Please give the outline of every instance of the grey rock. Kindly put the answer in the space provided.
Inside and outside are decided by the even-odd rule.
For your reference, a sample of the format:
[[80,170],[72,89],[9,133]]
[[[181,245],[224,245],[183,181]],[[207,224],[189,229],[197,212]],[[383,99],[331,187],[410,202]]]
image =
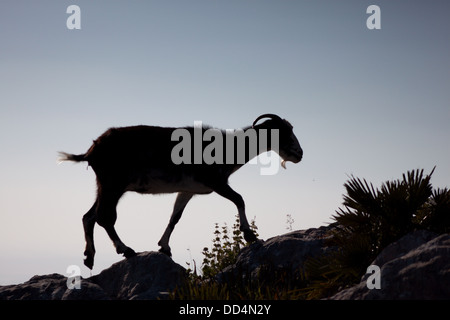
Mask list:
[[174,289],[177,285],[181,285],[186,278],[186,270],[165,255],[157,252],[145,252],[138,254],[134,257],[117,262],[97,275],[86,279],[81,278],[80,288],[69,289],[67,285],[68,278],[59,274],[53,274],[33,277],[25,283],[14,285],[0,286],[0,300],[100,300],[121,299],[125,300],[132,299],[150,299],[165,298],[166,292]]
[[380,267],[380,289],[369,289],[366,284],[370,274],[363,276],[359,284],[341,291],[329,299],[344,300],[354,299],[361,300],[378,299],[383,300],[450,299],[450,246],[450,234],[439,235],[426,231],[417,231],[407,235],[385,248],[373,262],[372,264]]
[[101,287],[94,283],[92,283],[90,279],[81,279],[80,284],[80,289],[67,289],[67,286],[65,286],[66,290],[60,300],[110,300],[111,298]]
[[39,276],[34,276],[28,281],[22,284],[3,286],[0,287],[0,300],[60,300],[67,288],[66,283],[67,278],[59,274],[49,274],[51,275]]
[[173,260],[166,255],[158,252],[145,252],[138,254],[134,257],[116,263],[96,276],[89,278],[92,282],[98,285],[113,299],[155,299],[164,297],[166,292],[174,289],[177,285],[181,285],[186,278],[186,270],[179,265],[173,262]]
[[293,276],[298,276],[303,268],[304,262],[310,257],[315,257],[327,252],[330,248],[325,245],[325,240],[329,238],[334,225],[326,226],[304,230],[294,231],[286,234],[271,238],[266,241],[260,240],[245,248],[239,253],[236,263],[224,269],[222,273],[218,276],[218,281],[229,281],[238,275],[248,277],[253,280],[257,280],[262,270],[278,271],[285,272]]

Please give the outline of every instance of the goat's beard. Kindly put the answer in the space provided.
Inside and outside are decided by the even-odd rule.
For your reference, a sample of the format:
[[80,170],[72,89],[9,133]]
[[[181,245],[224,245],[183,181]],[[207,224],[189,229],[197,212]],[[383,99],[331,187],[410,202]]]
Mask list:
[[285,169],[287,169],[286,166],[286,160],[282,160],[281,162],[281,166]]

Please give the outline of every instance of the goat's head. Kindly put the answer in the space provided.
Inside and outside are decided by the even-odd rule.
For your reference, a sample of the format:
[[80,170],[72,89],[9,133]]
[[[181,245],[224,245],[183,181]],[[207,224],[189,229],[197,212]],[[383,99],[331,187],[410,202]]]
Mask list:
[[297,163],[301,161],[303,155],[303,151],[299,143],[297,138],[293,132],[293,127],[287,120],[283,119],[278,116],[274,114],[264,114],[257,117],[253,123],[253,128],[258,121],[265,118],[270,119],[261,124],[265,127],[272,129],[279,129],[279,156],[283,159],[281,163],[282,167],[286,169],[285,165],[286,161],[290,161],[294,163]]

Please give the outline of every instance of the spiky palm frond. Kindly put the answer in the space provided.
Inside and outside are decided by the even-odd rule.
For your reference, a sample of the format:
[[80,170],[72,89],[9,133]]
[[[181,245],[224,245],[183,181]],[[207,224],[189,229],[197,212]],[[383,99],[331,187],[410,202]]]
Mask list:
[[[319,259],[309,263],[307,272],[314,280],[314,285],[317,289],[322,280],[325,292],[338,286],[343,287],[359,280],[370,263],[387,245],[397,240],[408,233],[420,228],[436,231],[450,231],[450,191],[446,189],[434,191],[430,182],[434,169],[428,175],[424,175],[424,170],[412,170],[402,175],[402,179],[384,182],[378,189],[364,179],[357,178],[352,175],[349,180],[344,184],[347,194],[343,196],[343,208],[339,208],[333,218],[339,224],[333,233],[331,244],[336,246],[338,250],[326,259]],[[317,268],[318,275],[311,271],[313,267]]]
[[346,189],[347,193],[344,197],[343,205],[348,208],[352,209],[359,212],[364,212],[368,214],[377,214],[381,208],[379,207],[378,196],[378,190],[374,188],[372,184],[369,184],[364,178],[363,180],[356,178],[352,175],[350,180],[343,185]]
[[450,190],[446,188],[441,189],[439,188],[436,190],[434,190],[426,205],[418,216],[417,219],[421,225],[433,232],[440,233],[450,233]]

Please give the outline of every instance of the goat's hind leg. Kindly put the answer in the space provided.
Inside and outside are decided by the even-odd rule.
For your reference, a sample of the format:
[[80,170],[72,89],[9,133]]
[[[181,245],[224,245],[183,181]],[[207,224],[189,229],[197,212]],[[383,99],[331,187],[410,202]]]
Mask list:
[[102,194],[98,199],[98,206],[96,212],[96,222],[105,229],[108,235],[112,241],[115,247],[118,254],[123,254],[127,259],[136,255],[135,251],[124,244],[120,239],[114,227],[117,217],[116,206],[121,195],[116,193],[106,193],[102,192]]
[[97,204],[97,200],[89,211],[84,215],[82,220],[83,222],[84,231],[86,243],[86,247],[84,253],[85,258],[84,263],[89,269],[93,269],[95,250],[93,235],[94,228],[96,220],[95,217]]
[[118,236],[113,225],[107,225],[109,226],[104,226],[105,229],[113,243],[116,248],[116,252],[119,254],[123,254],[125,258],[130,258],[136,255],[135,251],[123,243]]

